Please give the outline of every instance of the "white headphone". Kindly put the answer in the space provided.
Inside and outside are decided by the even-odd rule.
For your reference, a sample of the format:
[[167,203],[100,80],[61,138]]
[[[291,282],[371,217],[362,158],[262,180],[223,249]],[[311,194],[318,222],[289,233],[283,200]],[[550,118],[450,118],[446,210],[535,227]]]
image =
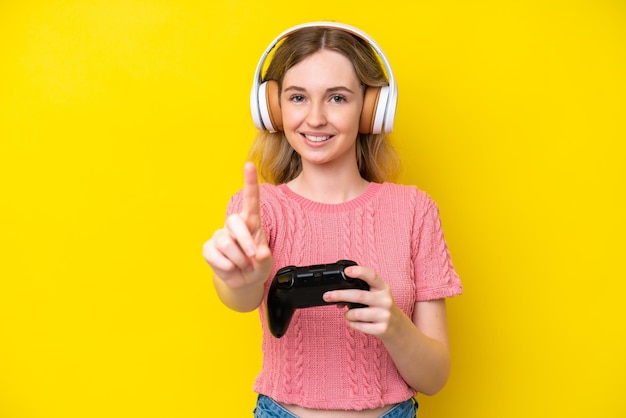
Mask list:
[[278,98],[278,83],[274,80],[262,81],[262,71],[266,58],[279,41],[291,34],[303,28],[314,27],[333,28],[342,30],[365,40],[379,56],[385,68],[389,81],[389,85],[380,87],[368,87],[366,91],[363,109],[360,122],[359,133],[388,133],[392,131],[397,103],[397,87],[390,64],[379,46],[365,33],[354,27],[339,23],[322,21],[302,24],[295,26],[284,31],[273,40],[262,55],[256,68],[250,98],[251,109],[254,125],[259,129],[274,132],[282,130],[282,123]]

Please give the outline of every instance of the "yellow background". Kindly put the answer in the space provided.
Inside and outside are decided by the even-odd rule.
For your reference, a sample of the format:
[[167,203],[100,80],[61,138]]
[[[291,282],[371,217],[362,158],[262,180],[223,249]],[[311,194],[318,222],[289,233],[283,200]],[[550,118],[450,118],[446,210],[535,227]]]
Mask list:
[[222,222],[227,198],[241,186],[241,169],[254,134],[248,103],[254,68],[263,49],[283,29],[309,20],[337,20],[360,27],[376,39],[391,60],[400,89],[395,140],[404,160],[403,183],[418,184],[438,201],[450,247],[466,293],[448,302],[454,371],[447,387],[434,398],[420,397],[422,417],[626,417],[623,393],[626,382],[624,242],[626,7],[621,0],[439,1],[328,1],[296,3],[290,1],[108,0],[4,1],[0,10],[0,417],[250,417],[255,398],[250,388],[261,363],[257,314],[231,313],[217,301],[200,246]]

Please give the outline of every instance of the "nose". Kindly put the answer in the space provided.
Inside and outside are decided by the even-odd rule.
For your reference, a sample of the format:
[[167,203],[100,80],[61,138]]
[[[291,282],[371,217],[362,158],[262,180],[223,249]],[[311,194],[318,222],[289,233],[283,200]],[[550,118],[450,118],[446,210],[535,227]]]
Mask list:
[[326,125],[327,121],[326,109],[323,102],[316,101],[316,102],[311,103],[307,117],[307,122],[310,126],[315,127]]

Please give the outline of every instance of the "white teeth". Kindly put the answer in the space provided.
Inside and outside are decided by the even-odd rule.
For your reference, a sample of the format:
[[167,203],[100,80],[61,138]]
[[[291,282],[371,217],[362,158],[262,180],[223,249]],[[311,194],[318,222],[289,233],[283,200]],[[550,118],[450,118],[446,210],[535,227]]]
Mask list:
[[322,142],[327,140],[331,137],[329,136],[320,136],[304,135],[307,140],[314,142]]

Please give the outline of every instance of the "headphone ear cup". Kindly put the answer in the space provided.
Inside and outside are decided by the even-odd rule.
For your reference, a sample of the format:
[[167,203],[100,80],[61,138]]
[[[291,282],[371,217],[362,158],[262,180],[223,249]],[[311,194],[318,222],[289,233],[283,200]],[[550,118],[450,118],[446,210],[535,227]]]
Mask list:
[[279,102],[279,90],[277,81],[273,80],[268,80],[260,85],[259,90],[258,99],[259,111],[263,124],[263,128],[271,132],[281,131],[283,129],[282,122],[282,115]]
[[267,98],[267,104],[269,111],[269,115],[272,122],[272,126],[278,131],[282,131],[283,127],[282,114],[280,104],[280,96],[278,82],[274,80],[268,80],[268,86],[266,90]]
[[391,131],[392,126],[386,126],[386,116],[388,112],[390,90],[389,86],[380,87],[380,92],[378,96],[378,100],[375,111],[374,118],[372,125],[371,133],[378,134]]
[[367,87],[366,91],[365,91],[363,107],[360,118],[359,127],[359,133],[366,134],[375,133],[374,128],[381,90],[381,87]]

